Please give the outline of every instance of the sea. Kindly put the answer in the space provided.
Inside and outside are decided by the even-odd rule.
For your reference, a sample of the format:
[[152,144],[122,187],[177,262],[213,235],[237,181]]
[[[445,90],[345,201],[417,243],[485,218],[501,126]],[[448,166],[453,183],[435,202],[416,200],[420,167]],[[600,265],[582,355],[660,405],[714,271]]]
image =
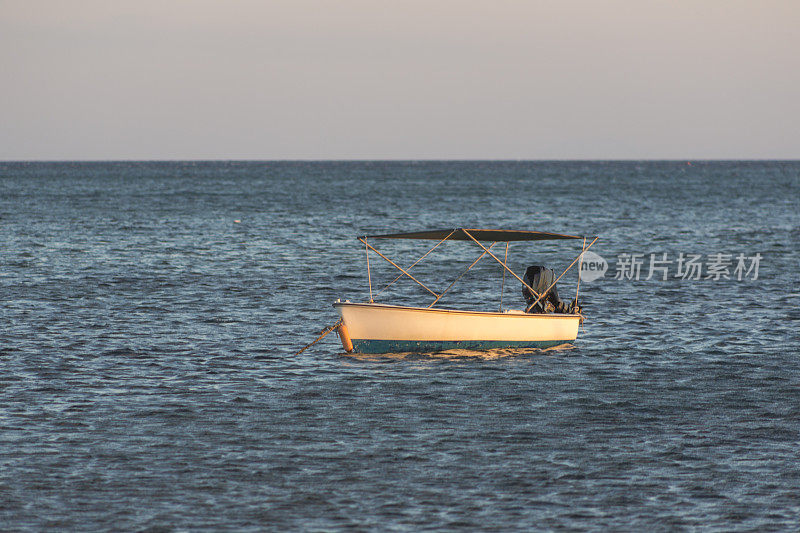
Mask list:
[[[523,531],[797,531],[800,523],[800,161],[387,161],[293,162],[5,162],[0,164],[0,523],[2,531]],[[459,227],[547,231],[589,237],[572,240],[510,243],[507,264],[520,275],[528,265],[546,265],[560,274],[597,235],[592,261],[576,263],[557,284],[562,300],[579,300],[586,319],[574,344],[561,348],[348,356],[334,332],[297,354],[337,320],[334,300],[374,301],[427,306],[433,296],[406,276],[392,283],[400,272],[373,251],[368,255],[358,236]],[[479,310],[522,309],[521,284],[487,255],[456,283],[436,306]],[[466,270],[482,251],[471,242],[446,242],[409,271],[437,294]],[[437,242],[370,239],[369,243],[405,269]]]

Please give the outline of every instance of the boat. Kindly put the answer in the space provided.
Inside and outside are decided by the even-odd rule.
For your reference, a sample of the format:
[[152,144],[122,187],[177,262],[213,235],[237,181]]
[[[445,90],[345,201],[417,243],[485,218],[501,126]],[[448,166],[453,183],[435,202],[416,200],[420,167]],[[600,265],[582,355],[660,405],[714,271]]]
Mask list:
[[[434,352],[457,349],[478,351],[501,348],[551,348],[570,344],[577,338],[579,326],[584,320],[578,300],[580,275],[577,283],[575,299],[569,303],[560,301],[555,284],[578,262],[580,271],[583,254],[598,240],[595,236],[587,246],[588,237],[537,231],[456,228],[450,229],[360,236],[356,238],[365,246],[370,300],[361,303],[338,300],[333,304],[341,317],[335,328],[347,353],[378,354],[409,352]],[[504,267],[499,311],[449,309],[434,307],[458,280],[487,255]],[[412,275],[409,271],[445,241],[465,241],[479,248],[480,254],[446,289],[438,293]],[[552,270],[539,265],[530,266],[522,278],[507,265],[509,242],[543,240],[582,240],[581,254],[556,278]],[[435,298],[426,308],[379,303],[374,300],[370,264],[370,253],[383,259],[399,270],[400,274],[377,294],[402,277],[407,277],[427,290]],[[404,269],[369,242],[395,239],[413,239],[438,241],[435,245],[409,267]],[[502,309],[502,295],[507,273],[520,283],[527,304],[525,309]],[[502,260],[491,249],[498,243],[505,243],[505,256]]]

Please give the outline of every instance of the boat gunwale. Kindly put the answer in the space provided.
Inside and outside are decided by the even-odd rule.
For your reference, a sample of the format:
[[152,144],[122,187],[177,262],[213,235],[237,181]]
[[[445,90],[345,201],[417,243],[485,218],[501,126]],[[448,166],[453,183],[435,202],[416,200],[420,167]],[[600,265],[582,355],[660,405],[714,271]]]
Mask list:
[[580,314],[538,313],[527,313],[523,312],[515,313],[511,313],[496,311],[479,311],[439,308],[429,308],[395,305],[391,304],[362,302],[334,302],[332,307],[344,307],[349,306],[353,307],[384,308],[396,310],[418,311],[422,311],[430,313],[443,313],[464,314],[488,316],[501,317],[516,317],[545,318],[551,319],[562,318],[571,318],[580,319]]

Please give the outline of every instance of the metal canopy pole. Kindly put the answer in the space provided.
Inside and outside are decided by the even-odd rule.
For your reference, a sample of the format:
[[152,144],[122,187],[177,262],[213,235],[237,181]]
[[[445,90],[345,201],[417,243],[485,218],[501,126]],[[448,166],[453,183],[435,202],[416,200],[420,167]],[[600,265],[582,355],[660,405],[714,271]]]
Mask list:
[[391,264],[398,269],[433,295],[438,297],[439,295],[433,291],[421,282],[415,278],[405,270],[401,267],[392,261],[372,246],[367,243],[365,238],[357,238],[362,242],[370,249],[376,253],[382,258]]
[[[503,268],[503,273],[501,287],[500,302],[500,306],[499,311],[502,312],[502,304],[504,288],[504,284],[506,276],[506,272]],[[508,264],[507,263],[507,259],[509,244],[510,243],[506,242],[505,247],[505,252],[504,263]]]
[[581,278],[582,270],[583,255],[586,249],[586,238],[584,237],[583,241],[582,250],[579,263],[578,274],[578,278],[576,288],[576,293],[575,300],[577,305],[579,290]]
[[463,232],[481,248],[484,250],[493,258],[499,263],[512,275],[526,287],[533,295],[541,297],[536,291],[521,278],[508,267],[504,262],[500,260],[478,241],[466,230],[462,229]]
[[367,265],[368,279],[370,298],[369,302],[372,303],[374,302],[372,294],[371,278],[368,246],[365,238],[364,242],[365,244],[365,250]]
[[[480,256],[469,265],[466,270],[459,275],[434,301],[427,307],[430,308],[440,300],[459,279],[464,275],[488,252],[488,250],[483,252]],[[489,248],[490,250],[497,242],[491,244]]]
[[[415,266],[440,245],[448,239],[454,234],[456,230],[453,231],[429,250],[421,257],[410,266],[406,270],[410,270]],[[382,292],[388,288],[403,276],[402,272],[400,275],[399,275],[376,294],[376,296],[380,295]]]

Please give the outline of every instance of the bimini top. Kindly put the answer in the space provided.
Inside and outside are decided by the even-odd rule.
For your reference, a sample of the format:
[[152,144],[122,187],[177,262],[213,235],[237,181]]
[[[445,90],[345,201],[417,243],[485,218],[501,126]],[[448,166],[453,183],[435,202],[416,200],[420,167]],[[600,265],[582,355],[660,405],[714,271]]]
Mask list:
[[432,230],[426,231],[362,236],[358,239],[370,238],[375,239],[405,239],[448,240],[471,240],[469,234],[476,240],[496,242],[552,240],[571,239],[583,239],[583,236],[561,234],[545,232],[512,230],[456,228],[454,229]]

